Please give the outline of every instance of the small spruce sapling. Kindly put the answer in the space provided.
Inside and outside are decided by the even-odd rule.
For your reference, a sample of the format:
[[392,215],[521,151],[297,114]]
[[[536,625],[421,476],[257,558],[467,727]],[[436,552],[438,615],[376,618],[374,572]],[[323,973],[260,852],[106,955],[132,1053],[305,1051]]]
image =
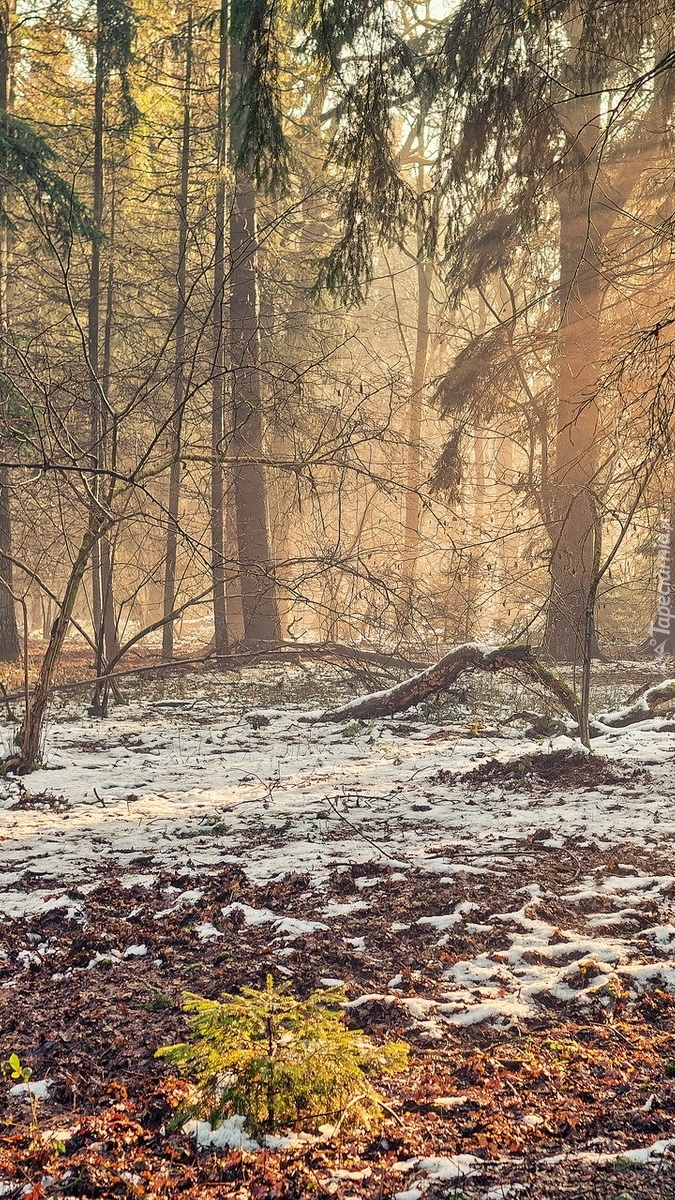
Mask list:
[[186,993],[183,1009],[191,1015],[192,1042],[159,1048],[156,1053],[196,1081],[194,1104],[179,1118],[196,1117],[208,1120],[213,1127],[232,1114],[244,1115],[250,1133],[267,1132],[301,1123],[305,1127],[348,1120],[351,1125],[369,1125],[381,1115],[381,1099],[369,1076],[374,1073],[387,1074],[407,1069],[408,1046],[402,1042],[377,1046],[362,1032],[347,1029],[342,1005],[346,996],[337,990],[315,990],[306,1001],[295,1000],[284,985],[276,987],[270,975],[263,989],[244,988],[241,995],[225,995],[219,1002]]

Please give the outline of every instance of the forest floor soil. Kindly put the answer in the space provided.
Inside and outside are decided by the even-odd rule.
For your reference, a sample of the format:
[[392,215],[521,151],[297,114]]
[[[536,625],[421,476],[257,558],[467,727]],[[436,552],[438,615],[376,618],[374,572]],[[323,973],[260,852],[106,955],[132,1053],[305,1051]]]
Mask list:
[[[42,771],[2,784],[0,803],[0,1059],[17,1054],[40,1086],[33,1129],[27,1095],[0,1080],[0,1197],[235,1197],[246,1200],[323,1196],[417,1200],[423,1197],[660,1200],[675,1196],[675,732],[660,718],[596,739],[592,757],[565,735],[542,739],[504,718],[527,706],[518,685],[496,680],[469,682],[437,706],[376,722],[333,726],[315,724],[317,712],[354,691],[335,670],[261,666],[225,676],[212,671],[135,682],[107,720],[89,716],[70,693],[55,698]],[[340,983],[349,998],[348,1021],[377,1040],[402,1039],[412,1048],[408,1072],[379,1082],[387,1106],[377,1129],[300,1136],[278,1151],[202,1146],[170,1123],[185,1101],[186,1084],[154,1056],[157,1048],[185,1036],[184,992],[210,997],[263,983],[269,974],[299,996]],[[649,671],[635,665],[606,672],[597,708],[619,702]]]

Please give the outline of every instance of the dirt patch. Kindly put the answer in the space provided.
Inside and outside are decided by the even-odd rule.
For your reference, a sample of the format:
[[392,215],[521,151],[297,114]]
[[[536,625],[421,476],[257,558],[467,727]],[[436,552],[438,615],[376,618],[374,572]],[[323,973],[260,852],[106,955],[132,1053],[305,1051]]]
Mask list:
[[56,796],[50,793],[32,794],[24,793],[16,802],[9,807],[8,811],[29,811],[62,813],[68,811],[72,806],[64,796]]
[[495,783],[515,783],[527,790],[545,784],[552,784],[560,788],[578,788],[593,789],[602,785],[646,783],[650,778],[650,773],[643,768],[625,768],[600,755],[590,754],[566,748],[548,753],[532,753],[506,762],[495,759],[487,759],[469,772],[462,774],[441,769],[429,782],[438,783],[462,783],[472,787]]

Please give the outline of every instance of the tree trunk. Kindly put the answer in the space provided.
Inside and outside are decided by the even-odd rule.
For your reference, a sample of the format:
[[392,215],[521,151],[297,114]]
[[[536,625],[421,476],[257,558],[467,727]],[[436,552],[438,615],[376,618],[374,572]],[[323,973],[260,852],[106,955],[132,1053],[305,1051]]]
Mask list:
[[[551,588],[543,650],[556,661],[579,663],[583,659],[584,633],[598,547],[599,527],[596,500],[600,426],[598,397],[599,363],[599,326],[603,289],[595,232],[589,217],[588,194],[575,178],[573,185],[566,185],[559,193],[560,225],[560,295],[561,311],[558,352],[558,409],[554,465],[550,477],[552,516]],[[595,653],[596,639],[593,624],[592,642]]]
[[[88,312],[88,353],[90,377],[90,456],[93,472],[91,481],[92,509],[97,509],[101,483],[100,469],[102,464],[102,423],[103,419],[99,362],[99,337],[101,270],[101,252],[100,239],[95,237],[92,242],[89,281]],[[94,88],[93,147],[93,223],[98,233],[102,227],[104,178],[103,146],[104,142],[104,101],[105,79],[101,48],[102,40],[102,20],[99,0],[97,6],[96,53]],[[100,542],[96,540],[92,547],[91,559],[92,581],[92,616],[94,637],[98,647],[103,640],[103,588],[101,574]],[[101,650],[97,654],[97,665],[100,669]]]
[[[421,230],[418,230],[417,245],[418,258],[416,266],[417,288],[417,313],[415,351],[412,372],[406,449],[404,539],[402,571],[404,580],[412,587],[420,551],[420,527],[421,505],[419,490],[421,479],[421,439],[423,400],[430,340],[429,315],[431,292],[432,264],[423,259],[423,243]],[[418,195],[424,195],[424,166],[420,164],[418,168]],[[421,130],[419,137],[419,152],[424,154],[424,136]]]
[[78,594],[91,554],[92,549],[99,537],[101,518],[98,511],[91,509],[89,523],[81,542],[78,554],[72,566],[61,607],[52,627],[48,644],[41,666],[40,673],[26,713],[21,734],[18,759],[15,769],[18,773],[29,772],[40,759],[43,723],[50,697],[53,674],[60,655]]
[[419,492],[421,480],[421,438],[423,403],[430,335],[429,318],[430,285],[432,269],[429,263],[417,262],[418,297],[416,341],[409,410],[406,452],[404,538],[403,561],[403,577],[411,586],[414,581],[420,549],[420,530],[421,502]]
[[228,649],[227,605],[226,594],[224,546],[225,542],[225,502],[224,479],[222,462],[224,430],[225,335],[224,330],[225,242],[225,169],[227,161],[228,99],[228,52],[229,44],[227,0],[222,0],[220,12],[218,108],[217,127],[217,170],[215,214],[214,280],[213,327],[214,339],[211,417],[211,444],[212,462],[210,480],[210,499],[211,575],[212,579],[215,653],[218,658],[224,656]]
[[9,470],[3,466],[0,470],[0,661],[10,663],[18,662],[19,656],[19,641],[15,607],[12,563],[7,555],[11,555],[11,520]]
[[479,625],[480,601],[480,580],[482,561],[482,546],[484,527],[486,479],[485,462],[485,441],[481,432],[474,431],[473,443],[474,453],[474,477],[470,492],[472,504],[472,521],[471,534],[472,542],[469,551],[466,573],[466,602],[465,635],[469,639]]
[[[19,641],[15,608],[12,564],[7,556],[11,554],[12,534],[9,469],[3,466],[0,470],[0,662],[16,662],[19,657]],[[7,341],[9,330],[8,301],[9,231],[4,223],[0,229],[0,399],[4,408],[8,400],[9,384],[7,373]],[[13,9],[12,4],[4,0],[0,4],[0,110],[5,111],[9,108],[10,77],[10,28]],[[0,215],[4,215],[6,199],[5,188],[0,188]]]
[[[240,171],[236,171],[235,192],[230,211],[231,294],[230,305],[230,340],[232,371],[232,435],[233,479],[245,644],[249,646],[275,642],[281,637],[268,529],[266,484],[262,461],[262,406],[260,364],[260,341],[256,255],[256,193],[252,182]],[[232,79],[236,83],[242,71],[241,47],[235,41],[231,49]],[[232,156],[235,161],[238,148],[238,133],[235,121],[232,125]]]
[[673,600],[675,573],[675,450],[671,468],[670,503],[668,522],[661,520],[659,533],[655,549],[658,557],[657,586],[655,613],[650,627],[648,647],[657,658],[661,659],[668,655],[675,655],[675,607]]
[[[180,454],[182,425],[185,405],[184,386],[186,275],[188,228],[188,203],[191,121],[192,33],[192,10],[188,9],[187,22],[184,87],[183,127],[180,160],[178,253],[177,258],[177,291],[175,329],[175,353],[172,434],[172,456],[170,469],[167,520],[166,554],[163,597],[163,614],[166,619],[174,610],[176,594],[176,573],[181,472]],[[162,657],[166,662],[173,657],[174,643],[174,623],[167,620],[162,633]]]
[[[106,310],[104,330],[103,365],[103,391],[106,401],[103,411],[102,435],[105,445],[108,435],[108,407],[110,400],[112,334],[114,304],[114,263],[113,254],[115,230],[115,190],[114,178],[111,193],[110,218],[109,259],[106,293]],[[114,598],[114,549],[108,534],[104,533],[101,537],[101,563],[104,648],[106,660],[110,661],[119,650],[119,643]]]

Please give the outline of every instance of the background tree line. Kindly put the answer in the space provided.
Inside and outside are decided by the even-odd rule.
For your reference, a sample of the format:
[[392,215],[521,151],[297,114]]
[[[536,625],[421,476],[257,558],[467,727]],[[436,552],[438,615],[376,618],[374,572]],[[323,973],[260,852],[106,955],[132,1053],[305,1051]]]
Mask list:
[[217,657],[285,642],[339,642],[426,657],[457,640],[529,637],[554,659],[580,664],[594,653],[643,641],[655,606],[657,529],[675,508],[672,465],[673,10],[664,3],[467,0],[457,7],[405,1],[223,0],[221,6],[97,0],[87,5],[4,6],[0,14],[0,582],[0,655],[16,661],[23,627],[41,654],[25,753],[34,758],[55,665],[67,640],[89,647],[97,676],[108,675],[136,645],[171,659],[205,647]]

